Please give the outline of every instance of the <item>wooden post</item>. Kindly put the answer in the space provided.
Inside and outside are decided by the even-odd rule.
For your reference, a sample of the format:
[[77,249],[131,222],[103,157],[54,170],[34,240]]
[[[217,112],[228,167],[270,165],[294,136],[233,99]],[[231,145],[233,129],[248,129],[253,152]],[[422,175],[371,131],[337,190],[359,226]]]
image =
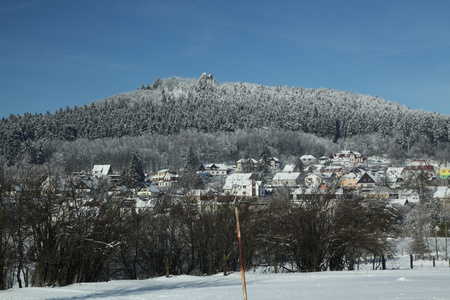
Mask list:
[[236,227],[238,243],[240,258],[241,277],[243,293],[243,300],[247,300],[246,282],[245,279],[245,272],[243,258],[240,229],[239,221],[239,217],[238,208],[236,204],[235,209],[236,223]]
[[28,287],[29,275],[29,267],[27,266],[26,268],[24,280],[25,280],[25,287]]
[[227,256],[225,253],[223,256],[223,272],[224,276],[227,276]]
[[[445,245],[445,259],[447,262],[448,258],[448,254],[447,249],[448,244],[447,241],[448,237],[447,220],[447,204],[446,206],[447,195],[445,195],[444,202],[444,227]],[[450,265],[450,259],[449,261],[449,267]]]
[[165,257],[166,273],[166,277],[169,278],[169,257],[167,254]]
[[278,265],[277,256],[275,253],[274,258],[274,272],[277,273],[278,273]]
[[410,254],[410,268],[413,269],[413,256],[414,255]]

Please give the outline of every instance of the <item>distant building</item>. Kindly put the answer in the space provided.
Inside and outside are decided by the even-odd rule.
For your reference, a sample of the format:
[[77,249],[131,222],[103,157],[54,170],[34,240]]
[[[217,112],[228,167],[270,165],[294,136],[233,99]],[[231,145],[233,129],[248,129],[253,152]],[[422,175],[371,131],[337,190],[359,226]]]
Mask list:
[[159,187],[169,187],[171,186],[178,181],[179,178],[178,174],[170,169],[162,169],[157,172],[157,174],[151,177],[151,181]]
[[446,178],[450,177],[450,166],[448,165],[444,166],[439,167],[439,178]]
[[229,175],[226,179],[225,183],[223,187],[223,192],[228,195],[242,197],[260,197],[264,195],[264,187],[262,181],[256,180],[256,175],[252,173],[244,173],[240,174],[236,172],[235,174]]
[[236,171],[239,173],[250,173],[254,171],[257,167],[258,163],[255,159],[247,158],[242,158],[236,162]]
[[313,155],[304,155],[300,157],[300,159],[302,162],[304,166],[309,166],[307,165],[315,164],[317,160],[316,159]]
[[404,173],[407,178],[410,179],[414,176],[420,173],[421,173],[425,174],[426,178],[430,180],[436,178],[436,173],[435,169],[433,165],[424,160],[413,160],[411,163],[407,164],[404,168]]
[[151,198],[158,198],[160,194],[160,191],[153,185],[146,185],[142,187],[135,193],[140,197]]
[[279,158],[273,157],[270,159],[269,168],[272,170],[281,170],[282,164],[281,160],[277,159]]
[[212,163],[210,164],[202,164],[199,171],[202,172],[207,172],[214,176],[224,176],[229,174],[232,168],[224,164],[216,164]]
[[351,172],[350,173],[343,175],[339,180],[339,185],[340,187],[349,189],[356,188],[357,183],[361,177],[361,176],[362,175]]
[[274,175],[272,182],[271,182],[273,186],[287,186],[291,187],[298,186],[300,183],[300,172],[295,172],[287,173],[281,172]]
[[112,175],[112,170],[111,165],[94,165],[93,169],[92,170],[92,175],[106,175],[104,176]]

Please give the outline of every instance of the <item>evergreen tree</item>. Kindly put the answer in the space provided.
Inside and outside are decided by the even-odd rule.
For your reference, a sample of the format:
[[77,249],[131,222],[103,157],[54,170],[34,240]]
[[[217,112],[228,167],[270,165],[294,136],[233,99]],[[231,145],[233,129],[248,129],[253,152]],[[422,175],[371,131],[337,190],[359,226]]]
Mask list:
[[259,167],[260,171],[264,174],[267,174],[269,171],[271,157],[271,153],[269,148],[268,148],[266,144],[264,144],[260,150],[259,157]]
[[128,174],[128,182],[132,185],[137,186],[143,183],[145,178],[145,175],[143,169],[143,165],[141,160],[137,153],[134,153],[130,163]]
[[186,156],[184,168],[185,170],[185,172],[196,172],[199,170],[200,166],[200,162],[197,156],[194,152],[192,147],[190,147],[188,152]]
[[192,146],[186,155],[184,167],[184,172],[181,180],[180,181],[181,186],[185,189],[188,190],[200,188],[204,185],[197,171],[199,170],[200,166],[200,162],[197,156],[194,152]]

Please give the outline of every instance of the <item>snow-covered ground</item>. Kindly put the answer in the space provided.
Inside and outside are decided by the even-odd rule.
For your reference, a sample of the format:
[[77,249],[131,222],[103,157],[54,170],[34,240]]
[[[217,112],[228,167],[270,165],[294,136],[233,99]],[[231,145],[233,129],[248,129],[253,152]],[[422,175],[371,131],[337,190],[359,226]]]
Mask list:
[[[450,299],[450,270],[448,261],[438,260],[434,269],[432,261],[414,261],[414,268],[410,270],[409,255],[405,255],[387,261],[387,270],[371,270],[371,265],[361,265],[358,271],[327,272],[315,273],[282,273],[246,272],[248,299],[301,299],[328,300],[353,299],[357,300],[382,299]],[[163,277],[144,280],[134,280],[115,281],[100,283],[88,283],[76,284],[64,287],[46,288],[16,288],[0,292],[0,299],[131,299],[181,299],[185,300],[238,299],[243,299],[240,273],[236,272],[226,276],[220,275],[200,277],[192,276],[173,276],[169,278]]]

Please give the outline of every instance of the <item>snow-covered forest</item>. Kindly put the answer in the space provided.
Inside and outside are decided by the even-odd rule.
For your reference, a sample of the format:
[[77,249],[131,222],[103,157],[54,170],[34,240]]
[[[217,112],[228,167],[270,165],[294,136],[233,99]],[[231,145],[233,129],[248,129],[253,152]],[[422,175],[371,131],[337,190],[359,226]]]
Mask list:
[[17,116],[2,119],[0,123],[0,154],[10,165],[26,157],[30,162],[40,164],[51,158],[64,158],[72,170],[88,169],[101,160],[111,163],[120,168],[127,164],[131,155],[137,151],[141,153],[146,169],[155,170],[164,166],[177,167],[180,163],[179,157],[183,156],[189,147],[196,146],[200,160],[233,161],[240,157],[251,156],[263,144],[268,145],[274,155],[284,158],[310,153],[317,156],[328,154],[340,148],[351,148],[367,154],[386,154],[394,158],[421,156],[440,156],[449,160],[450,116],[411,109],[378,97],[328,89],[308,89],[297,87],[271,87],[245,83],[218,83],[213,78],[197,79],[170,78],[156,80],[153,84],[143,85],[138,90],[121,94],[80,107],[61,109],[54,113]]

